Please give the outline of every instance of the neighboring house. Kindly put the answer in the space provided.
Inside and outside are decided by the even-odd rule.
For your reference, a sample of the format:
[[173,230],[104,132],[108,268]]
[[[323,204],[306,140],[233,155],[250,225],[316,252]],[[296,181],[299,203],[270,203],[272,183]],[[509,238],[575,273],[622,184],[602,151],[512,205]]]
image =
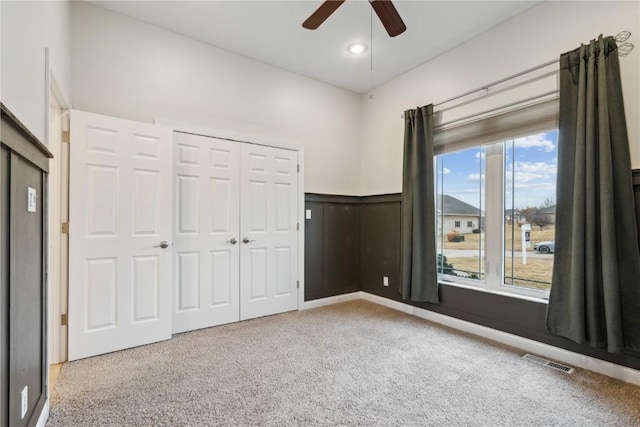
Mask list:
[[539,214],[546,216],[549,220],[551,224],[555,224],[556,210],[556,205],[553,205],[542,209],[540,209]]
[[479,229],[481,225],[481,220],[483,213],[480,209],[458,199],[448,195],[437,195],[436,205],[438,214],[437,219],[437,228],[444,233],[456,231],[462,234],[469,234],[475,229]]
[[521,212],[517,209],[507,209],[509,210],[505,210],[505,222],[510,224],[513,220],[517,225],[519,223],[526,222],[526,220],[525,216],[521,214]]

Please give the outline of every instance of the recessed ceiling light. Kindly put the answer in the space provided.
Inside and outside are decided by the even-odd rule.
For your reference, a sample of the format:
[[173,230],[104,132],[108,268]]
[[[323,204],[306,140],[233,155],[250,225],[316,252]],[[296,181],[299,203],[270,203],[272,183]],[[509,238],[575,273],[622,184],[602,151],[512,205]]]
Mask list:
[[348,52],[355,55],[359,55],[367,51],[368,50],[368,46],[366,44],[357,42],[359,43],[353,43],[348,46],[347,49]]

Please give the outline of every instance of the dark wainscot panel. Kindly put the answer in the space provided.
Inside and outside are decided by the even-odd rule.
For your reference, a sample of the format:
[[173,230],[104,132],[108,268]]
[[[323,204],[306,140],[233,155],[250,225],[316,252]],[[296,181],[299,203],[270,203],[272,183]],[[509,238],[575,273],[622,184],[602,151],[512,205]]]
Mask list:
[[[311,220],[306,221],[305,264],[306,300],[308,300],[360,290],[395,300],[402,301],[398,291],[400,276],[400,240],[401,194],[360,197],[326,196],[307,194],[307,209],[311,209]],[[405,302],[432,311],[531,339],[565,349],[640,370],[640,355],[615,355],[548,334],[545,329],[546,304],[443,284],[440,288],[441,305]],[[634,185],[640,237],[640,171],[634,171]],[[349,228],[356,218],[359,242],[353,243],[354,230]],[[349,268],[349,262],[358,261],[357,268]],[[339,271],[341,275],[328,275],[328,271]],[[384,286],[384,276],[388,277],[388,286]],[[354,277],[359,279],[358,284],[351,281]],[[338,249],[336,242],[343,246]]]
[[638,240],[640,244],[640,169],[632,170],[632,175],[634,190],[636,217],[638,236]]
[[[45,274],[46,175],[51,154],[2,104],[2,114],[0,170],[0,243],[2,247],[0,266],[0,306],[2,350],[0,354],[2,391],[0,395],[0,426],[22,427],[36,425],[45,403],[47,382],[46,373],[46,297]],[[29,211],[27,202],[29,191],[35,191],[35,211]],[[25,389],[27,398],[24,417],[21,410],[22,394]]]
[[360,286],[359,259],[359,198],[346,196],[328,196],[316,194],[306,194],[306,213],[305,228],[305,301],[347,293],[359,290]]

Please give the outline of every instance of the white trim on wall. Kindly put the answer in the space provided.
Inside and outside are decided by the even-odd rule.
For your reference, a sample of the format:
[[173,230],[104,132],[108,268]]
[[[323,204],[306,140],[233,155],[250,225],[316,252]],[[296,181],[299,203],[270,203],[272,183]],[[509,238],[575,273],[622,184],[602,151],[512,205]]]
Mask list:
[[305,205],[305,154],[304,145],[258,135],[249,134],[226,130],[209,128],[204,126],[176,121],[168,119],[156,118],[154,122],[157,125],[168,127],[174,131],[234,141],[240,143],[248,143],[290,150],[298,153],[298,163],[299,167],[298,176],[298,209],[297,213],[298,233],[298,279],[299,284],[298,293],[298,310],[304,309],[304,249],[305,223],[304,219]]
[[298,310],[302,309],[305,303],[304,296],[305,283],[304,285],[305,269],[304,270],[305,261],[305,202],[305,153],[304,146],[300,146],[298,150],[298,162],[299,166],[298,177],[298,236],[297,242],[298,244],[298,278],[299,282],[298,297]]
[[36,427],[45,427],[49,417],[50,411],[49,399],[47,399],[40,415],[36,424]]
[[304,309],[310,309],[342,302],[361,299],[377,304],[446,326],[482,337],[532,353],[565,363],[572,366],[588,370],[627,382],[636,385],[640,385],[640,371],[589,356],[573,352],[533,340],[441,314],[401,302],[371,294],[367,292],[360,291],[352,293],[305,302]]
[[[51,94],[55,97],[62,110],[71,110],[71,102],[68,93],[61,80],[51,57],[50,50],[49,48],[45,48],[45,137],[44,143],[49,147],[48,141],[49,129],[49,123],[48,108]],[[68,130],[68,117],[66,125],[62,130]]]
[[364,292],[359,291],[351,293],[318,299],[304,302],[302,306],[303,310],[311,309],[325,306],[344,302],[349,301],[364,299]]
[[[50,50],[47,46],[45,50],[45,104],[44,143],[52,151],[54,158],[50,160],[50,170],[48,176],[48,208],[46,221],[48,225],[47,236],[47,248],[53,231],[60,233],[60,223],[52,227],[49,221],[52,207],[59,211],[52,217],[60,222],[68,222],[67,207],[63,206],[67,201],[68,187],[68,171],[64,171],[68,166],[68,154],[61,134],[56,135],[55,145],[58,149],[54,149],[54,143],[51,139],[51,127],[50,106],[52,99],[60,109],[60,131],[69,131],[69,110],[71,106],[70,99],[52,59]],[[58,247],[50,248],[47,254],[47,297],[48,301],[47,326],[47,352],[46,356],[47,366],[50,362],[58,363],[66,360],[66,348],[67,344],[66,327],[60,324],[61,315],[67,312],[66,296],[68,283],[65,279],[68,263],[67,241],[61,236]],[[52,251],[57,251],[60,255],[60,263],[59,268],[53,268],[49,263],[54,259]],[[49,176],[60,176],[65,175],[65,179],[53,183]],[[58,281],[52,281],[51,273],[60,273]]]

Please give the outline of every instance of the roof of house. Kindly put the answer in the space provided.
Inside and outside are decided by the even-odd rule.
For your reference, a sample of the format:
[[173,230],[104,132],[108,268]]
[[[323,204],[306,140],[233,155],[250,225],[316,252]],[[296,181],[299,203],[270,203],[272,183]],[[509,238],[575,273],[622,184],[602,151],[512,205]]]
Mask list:
[[552,206],[547,207],[540,210],[541,213],[546,214],[555,214],[556,210],[556,205],[552,205]]
[[438,211],[443,212],[443,215],[479,216],[482,212],[480,209],[458,199],[448,195],[437,195],[436,200],[436,207]]

